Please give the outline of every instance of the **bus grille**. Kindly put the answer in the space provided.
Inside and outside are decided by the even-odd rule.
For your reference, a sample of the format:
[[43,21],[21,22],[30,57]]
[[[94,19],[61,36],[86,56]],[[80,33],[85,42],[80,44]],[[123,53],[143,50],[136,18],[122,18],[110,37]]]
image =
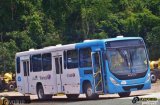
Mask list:
[[127,91],[131,90],[129,89],[137,88],[137,90],[141,90],[144,86],[144,84],[140,85],[136,85],[132,86],[123,86],[123,89]]

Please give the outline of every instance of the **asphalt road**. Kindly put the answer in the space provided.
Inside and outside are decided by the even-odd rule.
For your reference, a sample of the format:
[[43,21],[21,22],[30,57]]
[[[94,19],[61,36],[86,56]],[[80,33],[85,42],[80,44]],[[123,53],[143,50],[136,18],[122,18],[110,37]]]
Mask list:
[[[160,105],[160,85],[160,81],[156,82],[158,83],[152,84],[152,88],[149,90],[144,90],[132,92],[130,97],[120,98],[117,94],[101,95],[99,99],[95,100],[87,100],[83,94],[79,96],[79,98],[75,100],[69,100],[65,97],[67,96],[53,96],[53,98],[52,100],[42,101],[37,100],[37,96],[35,95],[31,95],[31,103],[29,105]],[[148,98],[158,98],[159,100],[157,101],[138,101],[134,104],[132,102],[133,98],[139,96],[137,97],[145,99]],[[17,92],[2,92],[4,93],[0,93],[0,96],[20,96],[21,94]]]
[[160,99],[160,92],[155,92],[157,93],[147,93],[139,95],[133,95],[134,93],[129,97],[124,98],[120,98],[119,96],[115,94],[116,95],[106,95],[100,96],[100,98],[96,100],[89,100],[85,99],[85,96],[83,95],[79,96],[81,97],[75,100],[68,100],[65,96],[55,97],[51,100],[45,101],[33,100],[32,101],[31,105],[39,105],[37,104],[41,105],[144,105],[142,104],[147,105],[151,105],[151,103],[156,103],[152,105],[160,105],[160,100],[158,101],[148,101],[148,103],[145,102],[147,101],[138,101],[134,104],[132,102],[133,98],[138,96],[140,98],[145,98],[143,99],[150,98],[156,98]]
[[45,102],[44,101],[42,102],[38,102],[34,101],[30,104],[35,105],[39,104],[42,105],[133,105],[132,102],[132,100],[130,99],[123,99],[113,98],[109,98],[105,97],[107,98],[102,98],[95,100],[88,100],[81,98],[80,98],[76,100],[59,99],[53,99],[53,101],[49,101]]

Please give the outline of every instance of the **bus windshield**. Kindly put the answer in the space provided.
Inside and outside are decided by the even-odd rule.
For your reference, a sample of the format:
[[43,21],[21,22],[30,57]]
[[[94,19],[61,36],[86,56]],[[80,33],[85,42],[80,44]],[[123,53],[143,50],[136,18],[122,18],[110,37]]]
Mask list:
[[121,75],[121,74],[123,75],[133,73],[142,73],[146,71],[147,71],[148,64],[146,55],[145,48],[141,46],[137,47],[133,47],[121,48],[111,48],[107,50],[107,54],[109,62],[110,71],[115,74]]

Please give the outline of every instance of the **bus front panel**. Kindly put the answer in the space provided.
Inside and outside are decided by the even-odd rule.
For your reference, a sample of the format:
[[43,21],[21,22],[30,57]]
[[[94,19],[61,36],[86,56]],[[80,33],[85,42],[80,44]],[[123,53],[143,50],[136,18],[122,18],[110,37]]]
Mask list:
[[110,93],[114,93],[127,92],[137,90],[150,89],[151,85],[150,78],[150,71],[148,63],[148,58],[146,50],[145,45],[142,39],[133,39],[135,40],[130,40],[114,41],[106,44],[106,57],[107,55],[106,64],[108,69],[107,70],[107,82],[108,92]]

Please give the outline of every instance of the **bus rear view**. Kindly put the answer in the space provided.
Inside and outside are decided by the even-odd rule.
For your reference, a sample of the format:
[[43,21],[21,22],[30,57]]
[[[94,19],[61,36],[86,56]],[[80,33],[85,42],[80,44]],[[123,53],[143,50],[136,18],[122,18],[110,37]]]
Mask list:
[[143,39],[139,38],[121,38],[124,40],[114,40],[108,41],[105,43],[106,47],[106,53],[105,51],[106,59],[106,68],[108,68],[107,71],[107,81],[108,93],[118,93],[120,97],[122,97],[129,96],[132,90],[133,91],[146,89],[150,89],[151,88],[150,75],[150,71],[148,62],[148,58],[146,48]]

